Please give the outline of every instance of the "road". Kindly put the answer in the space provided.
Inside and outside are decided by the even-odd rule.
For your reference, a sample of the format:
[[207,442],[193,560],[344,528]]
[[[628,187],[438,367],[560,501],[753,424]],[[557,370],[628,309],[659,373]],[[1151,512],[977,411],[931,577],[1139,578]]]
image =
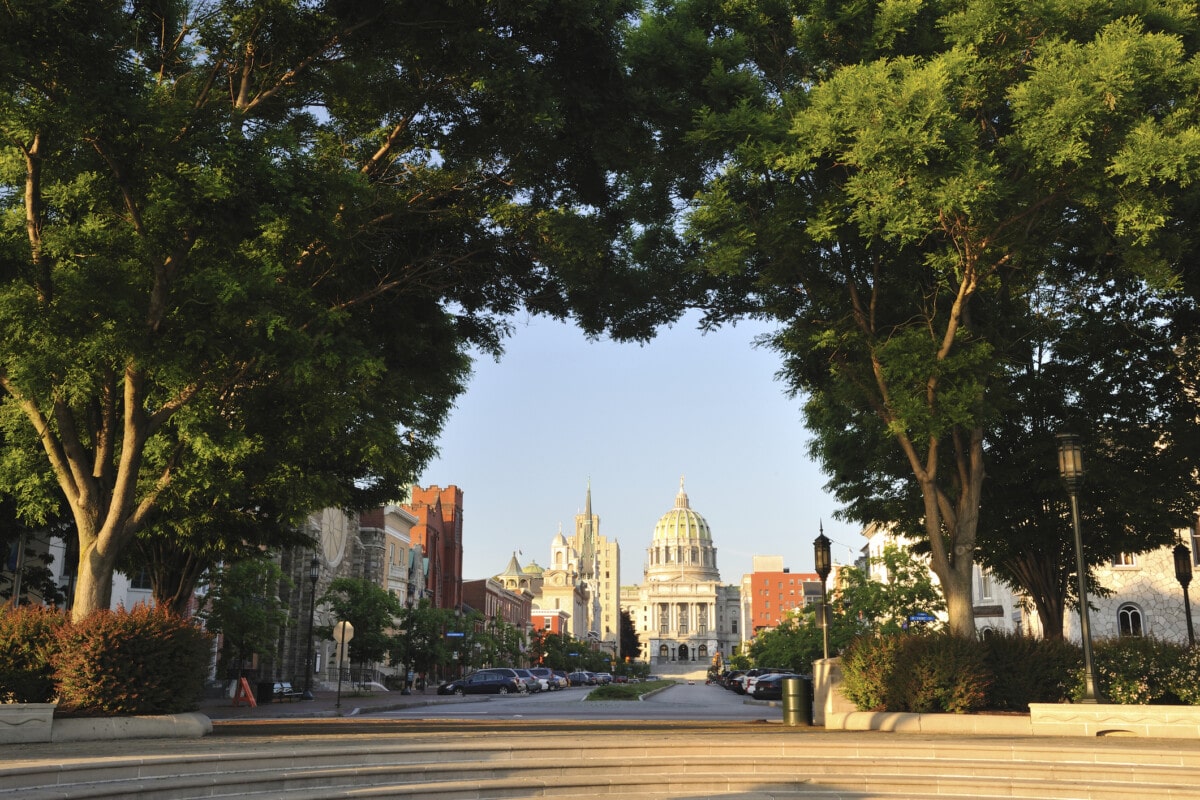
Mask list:
[[487,719],[498,720],[529,719],[582,721],[586,720],[735,721],[781,721],[782,713],[780,707],[746,703],[744,697],[722,688],[698,681],[694,684],[677,684],[640,701],[587,701],[590,688],[576,687],[531,695],[510,695],[472,696],[464,698],[440,698],[441,702],[431,705],[360,715],[381,719]]

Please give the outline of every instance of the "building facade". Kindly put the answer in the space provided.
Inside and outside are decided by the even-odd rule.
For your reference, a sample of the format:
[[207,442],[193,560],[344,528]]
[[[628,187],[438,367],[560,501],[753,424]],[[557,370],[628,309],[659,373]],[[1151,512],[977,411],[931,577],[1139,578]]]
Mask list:
[[691,508],[682,478],[674,507],[660,518],[654,529],[647,555],[643,584],[622,591],[622,605],[629,614],[643,647],[643,654],[656,671],[667,672],[706,669],[718,655],[724,660],[738,651],[745,631],[741,619],[741,593],[739,587],[722,584],[717,564],[716,551],[707,520]]
[[793,573],[785,567],[781,556],[753,556],[753,572],[743,577],[742,588],[742,601],[745,611],[750,635],[777,627],[786,618],[804,610],[811,604],[819,603],[821,598],[821,582],[817,573]]
[[434,485],[427,488],[412,486],[408,503],[401,504],[404,509],[418,520],[411,530],[412,544],[420,546],[428,562],[426,595],[437,608],[458,609],[462,606],[463,492],[453,484],[443,489]]

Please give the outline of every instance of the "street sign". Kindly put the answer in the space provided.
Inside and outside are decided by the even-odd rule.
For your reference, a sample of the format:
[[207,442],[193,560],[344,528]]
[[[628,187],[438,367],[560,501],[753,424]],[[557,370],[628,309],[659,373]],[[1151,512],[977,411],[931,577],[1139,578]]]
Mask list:
[[926,612],[917,612],[908,616],[908,621],[913,622],[932,622],[936,620],[935,616]]
[[447,632],[445,636],[453,638],[458,637],[464,637],[465,634],[462,632]]

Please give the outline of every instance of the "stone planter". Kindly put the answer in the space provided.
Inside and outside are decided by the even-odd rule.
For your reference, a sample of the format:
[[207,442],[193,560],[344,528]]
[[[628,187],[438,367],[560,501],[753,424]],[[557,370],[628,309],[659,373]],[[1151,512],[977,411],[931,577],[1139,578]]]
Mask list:
[[56,703],[14,703],[12,704],[0,704],[0,744],[50,742],[52,725]]
[[1030,704],[1030,714],[1034,735],[1057,736],[1127,736],[1200,739],[1200,706],[1093,704],[1072,704]]

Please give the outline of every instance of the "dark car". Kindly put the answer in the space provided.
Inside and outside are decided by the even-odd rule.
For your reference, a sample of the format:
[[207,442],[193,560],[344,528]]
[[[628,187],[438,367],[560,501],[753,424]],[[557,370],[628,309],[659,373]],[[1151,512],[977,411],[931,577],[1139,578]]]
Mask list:
[[782,698],[783,681],[787,679],[807,677],[792,673],[771,673],[760,677],[755,683],[751,693],[754,699],[761,700],[778,700]]
[[521,681],[509,670],[503,671],[490,669],[477,671],[462,678],[450,681],[441,685],[437,689],[438,695],[491,694],[505,694],[522,692],[523,687]]
[[581,671],[575,671],[577,672],[572,672],[567,675],[568,681],[570,686],[582,686],[589,685],[589,673]]

